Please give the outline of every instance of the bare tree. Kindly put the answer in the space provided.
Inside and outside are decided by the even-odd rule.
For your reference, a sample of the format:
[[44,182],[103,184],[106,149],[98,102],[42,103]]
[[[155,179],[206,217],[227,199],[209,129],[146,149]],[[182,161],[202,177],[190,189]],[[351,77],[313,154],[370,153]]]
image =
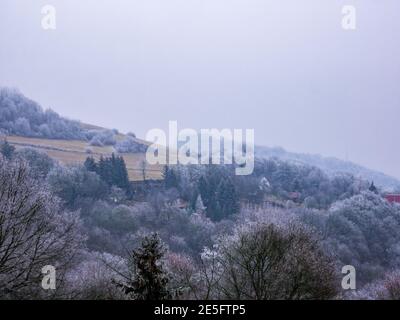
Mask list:
[[[333,298],[337,292],[337,280],[332,261],[320,248],[317,241],[308,230],[297,224],[292,224],[283,227],[272,224],[259,223],[248,227],[238,228],[234,236],[224,237],[217,244],[214,256],[218,263],[218,273],[220,277],[216,286],[214,285],[218,297],[233,299],[326,299]],[[213,276],[215,279],[215,261],[213,267]]]
[[[71,265],[79,247],[83,241],[83,237],[80,233],[80,221],[76,213],[62,212],[59,200],[51,193],[43,182],[39,183],[31,177],[28,166],[25,161],[18,160],[14,162],[10,162],[4,159],[0,159],[0,298],[28,298],[55,297],[63,291],[64,277],[66,272]],[[47,265],[53,265],[56,269],[57,283],[56,290],[44,291],[41,286],[43,275],[40,270]]]

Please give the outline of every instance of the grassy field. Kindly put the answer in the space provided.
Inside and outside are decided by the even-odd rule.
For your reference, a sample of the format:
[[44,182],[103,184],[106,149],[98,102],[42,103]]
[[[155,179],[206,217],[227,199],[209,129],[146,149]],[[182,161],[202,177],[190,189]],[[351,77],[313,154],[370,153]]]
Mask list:
[[[95,159],[99,159],[101,155],[108,156],[113,153],[118,154],[112,146],[97,147],[91,146],[86,141],[49,139],[33,138],[17,136],[7,136],[7,141],[18,149],[26,147],[30,147],[46,153],[51,157],[59,161],[64,164],[82,164],[89,155],[93,156]],[[145,153],[130,153],[128,154],[121,154],[125,160],[130,180],[135,181],[143,180],[143,168],[146,179],[162,179],[162,167],[158,165],[148,165],[145,160]],[[120,134],[116,136],[117,141],[123,139],[125,136]],[[144,141],[137,139],[140,142],[145,143]],[[89,148],[90,153],[87,152]]]

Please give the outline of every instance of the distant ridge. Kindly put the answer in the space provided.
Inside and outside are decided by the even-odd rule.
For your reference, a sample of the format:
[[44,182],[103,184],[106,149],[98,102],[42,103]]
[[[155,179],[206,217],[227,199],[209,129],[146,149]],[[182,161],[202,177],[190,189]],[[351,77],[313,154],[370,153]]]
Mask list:
[[276,158],[297,163],[311,165],[319,168],[329,175],[333,175],[337,173],[349,173],[357,177],[360,177],[369,181],[373,181],[378,186],[382,188],[386,191],[400,190],[400,181],[395,178],[378,171],[373,170],[351,162],[332,157],[325,157],[318,155],[299,153],[290,152],[280,147],[273,147],[257,146],[255,152],[256,157],[265,158],[269,158],[276,157]]
[[[66,163],[82,163],[90,153],[95,157],[119,152],[115,146],[127,139],[131,140],[120,148],[122,153],[122,147],[126,149],[124,156],[128,166],[129,175],[132,180],[142,180],[143,165],[145,158],[144,150],[150,143],[131,135],[125,135],[114,130],[65,118],[51,110],[44,110],[39,104],[23,95],[19,90],[0,87],[0,133],[7,137],[10,143],[18,147],[29,147],[40,149],[60,161]],[[286,161],[318,167],[329,175],[333,175],[337,173],[349,173],[355,176],[371,181],[385,190],[390,191],[400,190],[400,180],[380,172],[369,169],[357,164],[332,157],[325,157],[318,155],[291,152],[279,147],[273,147],[257,146],[255,150],[255,156],[261,158],[277,158]],[[146,166],[147,178],[158,179],[162,178],[162,166]],[[103,141],[90,143],[97,134]],[[107,133],[113,132],[110,143]],[[137,148],[135,152],[131,152],[130,148]]]

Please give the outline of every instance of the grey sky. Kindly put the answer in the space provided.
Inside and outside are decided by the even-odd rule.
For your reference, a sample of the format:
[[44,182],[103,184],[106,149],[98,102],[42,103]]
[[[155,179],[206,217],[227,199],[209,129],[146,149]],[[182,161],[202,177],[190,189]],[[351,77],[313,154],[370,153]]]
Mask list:
[[[16,87],[29,97],[67,117],[135,133],[143,137],[148,130],[156,127],[167,128],[169,120],[177,120],[180,128],[255,128],[256,143],[272,146],[279,145],[289,150],[345,158],[347,152],[349,159],[400,178],[399,124],[400,114],[400,2],[396,0],[274,0],[50,0],[44,1],[0,0],[0,86]],[[46,4],[54,5],[57,10],[57,31],[44,31],[41,27],[41,7]],[[357,9],[357,31],[344,31],[341,27],[342,5],[354,5]]]

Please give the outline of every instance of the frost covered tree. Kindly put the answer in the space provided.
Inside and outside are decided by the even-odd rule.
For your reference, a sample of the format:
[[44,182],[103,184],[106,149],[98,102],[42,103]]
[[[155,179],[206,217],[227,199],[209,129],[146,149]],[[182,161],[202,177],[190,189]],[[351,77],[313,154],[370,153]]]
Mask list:
[[43,111],[40,105],[24,96],[17,90],[5,88],[0,88],[0,130],[8,134],[24,136],[49,138],[54,139],[73,139],[86,140],[85,130],[81,126],[79,122],[70,120],[63,118],[55,112],[50,110]]
[[399,245],[400,239],[400,206],[396,204],[391,204],[379,195],[369,191],[365,191],[360,194],[345,200],[334,203],[328,212],[312,211],[307,211],[302,214],[302,220],[315,228],[324,236],[323,241],[325,247],[336,255],[342,265],[353,265],[357,270],[357,281],[361,285],[381,277],[390,269],[398,268],[400,261]]
[[115,147],[118,152],[121,153],[143,153],[147,151],[147,145],[140,143],[131,136],[128,136],[127,138],[122,141],[117,143]]
[[[77,214],[61,210],[60,201],[51,193],[45,183],[32,179],[26,162],[19,160],[11,162],[0,158],[0,298],[10,298],[14,299],[53,296],[60,294],[64,285],[64,276],[73,263],[74,258],[84,239],[81,233],[81,223]],[[43,275],[40,270],[47,265],[51,265],[56,268],[57,276],[57,290],[50,292],[44,291],[40,286]]]
[[213,297],[232,299],[258,299],[262,300],[275,299],[331,299],[337,294],[337,280],[332,260],[323,251],[318,242],[308,229],[298,224],[292,223],[288,225],[278,225],[270,223],[256,223],[249,225],[243,225],[237,228],[233,236],[224,236],[219,239],[214,250],[209,252],[206,256],[212,263],[208,260],[208,265],[212,266],[212,271],[209,267],[204,274],[206,279],[213,279],[212,289],[215,293]]
[[89,145],[92,146],[99,147],[103,147],[104,145],[102,141],[100,136],[97,135],[95,136],[90,140]]
[[56,166],[48,173],[47,180],[54,193],[62,199],[68,207],[72,208],[76,206],[76,201],[83,198],[90,198],[94,200],[103,198],[106,196],[108,189],[106,184],[96,173],[88,171],[84,166],[72,166],[70,167]]
[[45,153],[40,151],[38,151],[32,148],[22,148],[17,151],[15,155],[26,161],[29,165],[31,172],[35,178],[45,178],[47,175],[56,164],[56,161],[54,160]]
[[126,271],[125,261],[121,257],[106,253],[99,253],[94,251],[92,252],[85,252],[80,256],[80,260],[77,264],[66,276],[66,280],[68,284],[68,299],[99,300],[123,300],[127,298],[122,291],[113,282],[122,280],[122,276],[120,274]]
[[359,289],[355,291],[349,292],[345,295],[345,299],[358,300],[400,300],[400,270],[396,270],[387,273],[383,278],[372,282],[367,284]]

